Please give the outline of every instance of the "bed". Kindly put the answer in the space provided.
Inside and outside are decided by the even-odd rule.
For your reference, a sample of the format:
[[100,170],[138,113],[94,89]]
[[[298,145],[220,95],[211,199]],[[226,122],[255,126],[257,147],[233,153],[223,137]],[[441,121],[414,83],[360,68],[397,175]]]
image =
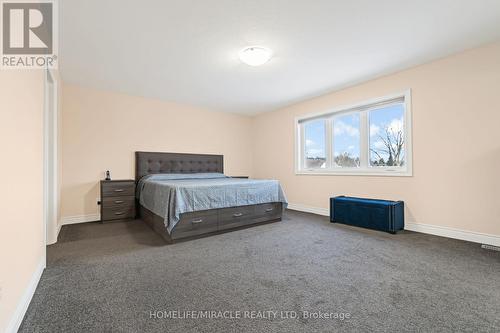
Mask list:
[[147,152],[136,152],[136,195],[139,217],[169,243],[272,222],[281,221],[284,208],[287,204],[282,188],[277,180],[262,180],[235,178],[227,177],[223,172],[223,156],[219,155]]

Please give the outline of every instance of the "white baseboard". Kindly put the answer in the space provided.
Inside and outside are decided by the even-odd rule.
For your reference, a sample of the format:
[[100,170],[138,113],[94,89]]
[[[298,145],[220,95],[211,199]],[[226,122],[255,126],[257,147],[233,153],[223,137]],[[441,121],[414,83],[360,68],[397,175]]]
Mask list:
[[321,208],[308,206],[304,205],[289,203],[287,207],[289,209],[298,211],[311,213],[324,216],[329,216],[329,209],[325,208]]
[[[62,226],[62,220],[59,220],[59,222],[57,226],[56,242],[57,244],[59,234],[61,230]],[[51,244],[46,244],[49,245]]]
[[51,243],[50,242],[46,245],[50,245],[56,243],[60,232],[63,225],[77,224],[82,223],[100,221],[100,214],[90,214],[88,215],[82,215],[76,216],[62,217],[59,222],[57,229],[56,241],[55,241]]
[[44,269],[45,269],[45,261],[43,258],[38,265],[21,299],[18,304],[14,313],[6,329],[5,333],[17,333],[22,322],[36,289],[39,282]]
[[60,222],[58,222],[56,227],[55,234],[55,235],[51,236],[53,237],[47,236],[46,243],[47,241],[46,245],[51,245],[57,243],[58,236],[61,228],[61,226]]
[[[477,243],[496,246],[500,246],[500,236],[475,232],[447,227],[418,223],[407,221],[405,223],[405,230],[417,232],[439,236],[456,239]],[[289,203],[288,205],[288,209],[311,213],[324,216],[329,216],[329,209]]]
[[83,215],[73,216],[63,217],[62,216],[60,226],[65,225],[82,223],[100,221],[100,214],[89,214],[87,215]]
[[457,229],[453,228],[412,222],[405,222],[405,230],[407,230],[439,236],[456,239],[477,243],[491,245],[496,246],[500,246],[500,236],[469,231]]

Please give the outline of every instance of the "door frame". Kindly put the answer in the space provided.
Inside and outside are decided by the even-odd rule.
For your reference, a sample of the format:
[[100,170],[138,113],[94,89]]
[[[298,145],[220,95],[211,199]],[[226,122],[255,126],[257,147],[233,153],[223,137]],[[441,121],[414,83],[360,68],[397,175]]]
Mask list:
[[58,138],[59,116],[58,89],[58,85],[57,76],[52,73],[49,69],[45,69],[44,90],[45,95],[44,102],[44,143],[44,168],[43,172],[44,204],[44,225],[45,245],[54,244],[57,240],[59,226],[58,219]]

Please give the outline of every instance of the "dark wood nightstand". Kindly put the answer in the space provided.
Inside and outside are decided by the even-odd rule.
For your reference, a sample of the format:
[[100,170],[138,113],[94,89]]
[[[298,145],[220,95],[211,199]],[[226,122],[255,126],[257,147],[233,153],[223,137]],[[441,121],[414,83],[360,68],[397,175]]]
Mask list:
[[134,219],[136,214],[135,211],[135,180],[103,180],[100,182],[101,196],[101,222],[106,222],[118,220]]

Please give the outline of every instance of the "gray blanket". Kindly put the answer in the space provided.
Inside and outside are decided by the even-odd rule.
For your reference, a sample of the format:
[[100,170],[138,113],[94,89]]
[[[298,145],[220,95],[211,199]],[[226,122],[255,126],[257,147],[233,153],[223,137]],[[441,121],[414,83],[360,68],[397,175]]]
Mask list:
[[219,173],[200,173],[196,174],[160,174],[144,176],[139,182],[137,188],[137,195],[142,206],[165,219],[165,225],[170,233],[178,222],[182,213],[204,210],[274,202],[282,202],[286,208],[287,202],[283,190],[277,180],[260,180],[231,178]]

